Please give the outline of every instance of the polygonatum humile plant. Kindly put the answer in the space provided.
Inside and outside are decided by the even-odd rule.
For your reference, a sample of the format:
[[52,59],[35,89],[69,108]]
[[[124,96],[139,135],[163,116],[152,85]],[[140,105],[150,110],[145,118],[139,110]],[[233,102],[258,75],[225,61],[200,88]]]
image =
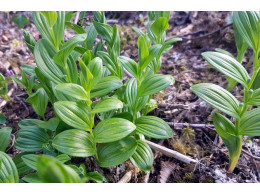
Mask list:
[[[67,176],[75,172],[81,176],[81,181],[87,178],[100,181],[102,176],[95,172],[87,173],[82,166],[78,167],[69,163],[59,162],[60,155],[79,157],[87,157],[94,156],[100,167],[109,167],[118,165],[129,159],[134,165],[142,170],[147,171],[153,167],[153,152],[144,140],[152,138],[161,139],[171,138],[173,134],[172,129],[160,118],[146,115],[156,107],[156,101],[152,99],[152,95],[164,89],[168,86],[174,84],[174,78],[169,75],[156,74],[162,65],[161,55],[171,49],[173,43],[181,40],[177,38],[166,41],[166,33],[170,12],[149,12],[149,20],[147,34],[138,29],[138,55],[139,59],[138,63],[128,57],[120,56],[120,37],[116,24],[112,27],[107,24],[104,12],[93,12],[94,18],[91,24],[84,28],[70,22],[75,13],[71,12],[33,12],[33,22],[41,34],[41,39],[37,41],[28,33],[24,31],[25,42],[30,50],[34,55],[36,66],[24,65],[21,68],[22,81],[15,76],[12,79],[25,88],[29,96],[26,101],[32,104],[34,111],[44,120],[32,119],[20,120],[15,147],[24,152],[20,154],[14,162],[18,167],[20,162],[38,171],[22,178],[25,182],[45,181],[50,171],[50,167],[44,167],[44,162],[57,165],[63,174],[58,182],[79,182],[78,177],[72,177],[73,181],[68,180]],[[52,104],[56,116],[47,121],[44,117],[48,103]],[[65,42],[64,37],[65,28],[69,28],[76,32],[75,36]],[[123,84],[122,80],[125,68],[133,77]],[[18,174],[21,175],[28,172],[18,168]],[[42,150],[43,156],[34,154]],[[102,39],[97,42],[97,35]],[[54,167],[51,170],[55,173]]]
[[[229,152],[229,171],[233,172],[241,153],[242,147],[243,136],[260,136],[260,108],[255,108],[260,106],[260,61],[259,57],[260,47],[260,12],[239,12],[233,12],[232,17],[233,19],[235,39],[238,52],[237,60],[229,52],[217,49],[218,52],[205,52],[202,55],[207,62],[217,70],[226,75],[228,79],[229,85],[227,90],[217,85],[208,83],[203,83],[192,86],[191,89],[197,96],[220,111],[229,116],[229,118],[217,112],[213,113],[213,122],[218,134],[223,140]],[[252,77],[251,77],[242,64],[243,57],[248,46],[252,48],[254,61]],[[244,97],[242,102],[236,99],[228,90],[231,90],[237,83],[241,84],[243,88]]]

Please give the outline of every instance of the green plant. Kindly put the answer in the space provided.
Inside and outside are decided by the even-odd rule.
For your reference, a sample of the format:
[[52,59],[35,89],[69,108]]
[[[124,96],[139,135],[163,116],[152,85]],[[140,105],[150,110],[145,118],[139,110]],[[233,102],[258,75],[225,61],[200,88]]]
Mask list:
[[[260,12],[233,12],[233,20],[235,28],[235,33],[236,43],[238,50],[238,61],[231,55],[222,51],[216,52],[206,52],[201,55],[206,59],[206,61],[216,69],[234,81],[233,84],[240,83],[244,89],[244,99],[242,103],[237,100],[232,94],[218,85],[206,83],[198,84],[191,87],[191,90],[200,98],[217,109],[233,118],[227,119],[224,115],[217,113],[213,113],[213,122],[217,132],[223,140],[229,151],[229,170],[231,173],[234,169],[240,156],[242,148],[242,136],[260,136],[260,130],[259,126],[260,116],[260,109],[258,108],[253,109],[253,106],[259,106],[260,94],[259,81],[260,77],[259,73],[260,67],[259,51],[260,51]],[[254,60],[253,75],[250,77],[247,71],[241,64],[244,54],[248,46],[252,47],[254,54]]]
[[10,98],[7,93],[8,93],[8,81],[0,72],[0,97],[7,101],[11,100],[10,99]]
[[[150,30],[147,34],[143,33],[139,36],[138,43],[139,62],[137,63],[131,59],[120,55],[120,39],[116,24],[112,27],[107,24],[104,12],[93,12],[94,18],[93,23],[84,28],[70,22],[75,13],[71,12],[51,12],[33,12],[34,23],[42,35],[42,39],[36,41],[29,33],[24,31],[25,42],[30,50],[34,55],[36,66],[23,65],[21,69],[22,81],[15,76],[11,77],[26,89],[29,97],[26,101],[32,104],[34,111],[45,120],[29,119],[20,121],[15,147],[20,150],[30,154],[35,161],[36,157],[32,153],[41,151],[49,157],[38,157],[41,168],[32,168],[37,171],[37,176],[27,176],[22,180],[30,182],[37,181],[53,182],[43,178],[47,173],[42,174],[40,170],[51,171],[55,174],[55,170],[44,168],[42,161],[51,166],[56,166],[62,173],[65,168],[55,159],[64,154],[76,157],[85,157],[94,156],[100,167],[108,167],[118,165],[129,159],[137,167],[145,171],[150,170],[153,164],[153,154],[149,146],[145,143],[145,139],[153,138],[160,139],[172,138],[173,132],[167,123],[157,117],[146,115],[156,107],[156,101],[152,99],[152,95],[175,83],[173,77],[169,75],[156,74],[161,65],[161,55],[169,50],[174,42],[179,41],[177,38],[169,41],[165,41],[166,33],[168,26],[169,13],[158,12],[150,23]],[[48,101],[53,106],[56,116],[46,121],[45,114]],[[66,27],[73,29],[78,34],[64,42],[64,31]],[[101,181],[101,176],[96,173],[86,173],[82,177]],[[122,80],[124,73],[124,68],[134,76],[124,84]],[[72,176],[73,181],[65,178],[58,180],[62,182],[80,182],[69,169]],[[95,44],[96,36],[102,37],[100,41]],[[26,157],[20,157],[26,165]],[[27,164],[30,168],[31,161],[27,161]],[[18,165],[21,160],[17,159]]]

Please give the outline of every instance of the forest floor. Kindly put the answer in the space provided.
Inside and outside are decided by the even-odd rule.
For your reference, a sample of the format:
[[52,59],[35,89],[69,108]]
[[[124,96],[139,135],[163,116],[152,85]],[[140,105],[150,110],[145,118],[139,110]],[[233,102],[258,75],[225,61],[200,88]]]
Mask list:
[[[211,116],[213,108],[199,99],[191,92],[190,87],[194,84],[206,82],[226,87],[227,83],[224,75],[211,68],[202,57],[201,52],[212,51],[218,48],[224,49],[236,56],[236,50],[232,25],[229,25],[231,12],[172,12],[166,37],[182,37],[183,41],[177,42],[171,50],[163,56],[163,61],[160,73],[173,75],[176,81],[174,85],[153,96],[159,103],[157,108],[150,114],[160,117],[171,124],[175,136],[171,139],[161,141],[151,140],[164,146],[182,153],[200,162],[195,165],[189,165],[168,157],[159,152],[155,152],[155,157],[153,169],[148,174],[135,169],[130,182],[147,182],[152,183],[156,182],[179,183],[216,182],[220,183],[233,182],[260,182],[260,137],[249,138],[245,137],[243,145],[243,152],[233,173],[228,173],[228,152],[223,142],[216,133],[215,129],[204,125],[212,124]],[[0,72],[6,76],[6,70],[12,70],[16,74],[20,74],[19,67],[24,64],[34,64],[34,59],[24,42],[22,32],[10,19],[13,13],[0,12]],[[130,27],[135,26],[145,31],[147,18],[146,12],[105,12],[109,25],[118,24],[121,38],[122,55],[138,60],[137,41],[138,36]],[[26,103],[27,94],[23,88],[14,83],[9,83],[9,90],[11,97],[11,101],[6,103],[0,98],[0,112],[8,118],[5,125],[13,128],[13,136],[18,130],[18,122],[23,119],[30,118],[37,118],[30,104]],[[72,158],[73,163],[86,163],[89,170],[96,170],[104,174],[109,182],[118,182],[128,170],[133,169],[131,163],[127,162],[120,166],[108,168],[99,168],[93,158],[81,159]],[[39,38],[39,33],[34,25],[30,23],[23,28],[32,34],[37,41]],[[242,88],[238,85],[231,92],[240,100]],[[11,141],[7,152],[12,156],[20,152],[14,148]],[[242,64],[250,64],[249,57],[253,51],[248,50]],[[48,107],[46,117],[50,118],[54,115],[53,110]],[[74,36],[72,32],[66,31],[66,37]],[[32,20],[30,12],[26,12],[27,16]],[[199,128],[195,128],[193,124],[201,124]],[[91,20],[87,14],[86,23]]]

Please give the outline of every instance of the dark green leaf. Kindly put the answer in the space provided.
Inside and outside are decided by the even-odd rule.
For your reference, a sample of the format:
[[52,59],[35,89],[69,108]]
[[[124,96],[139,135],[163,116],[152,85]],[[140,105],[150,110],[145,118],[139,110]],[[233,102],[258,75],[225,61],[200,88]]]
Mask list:
[[137,143],[135,139],[131,137],[128,137],[121,140],[114,142],[101,144],[99,148],[98,149],[98,164],[102,167],[109,167],[118,165],[129,159],[134,153],[136,149],[137,145]]
[[106,181],[106,178],[101,174],[96,171],[92,172],[88,172],[86,175],[86,177],[88,180],[92,180],[97,182],[101,182]]
[[154,157],[151,149],[146,143],[140,140],[138,140],[137,143],[137,147],[135,152],[130,159],[134,166],[138,167],[139,168],[144,171],[150,171],[152,169]]
[[34,170],[37,170],[37,161],[38,155],[34,154],[28,154],[24,155],[21,157],[25,164],[29,167]]
[[246,102],[244,102],[248,105],[256,106],[260,106],[260,88],[252,92],[252,94],[250,94],[250,96]]
[[23,35],[25,40],[25,42],[30,51],[33,53],[35,44],[37,42],[35,40],[29,32],[25,31],[23,31]]
[[21,179],[28,183],[44,183],[39,177],[38,173],[31,173],[26,175]]
[[15,155],[15,157],[13,158],[13,162],[14,162],[17,168],[19,176],[20,176],[32,170],[31,168],[26,165],[22,159],[22,156],[27,154],[29,153],[22,153]]
[[8,145],[10,138],[12,130],[12,128],[10,127],[3,127],[5,128],[1,128],[0,131],[0,151],[3,151],[3,153],[6,149]]
[[6,122],[6,116],[1,113],[0,114],[0,125],[7,123]]
[[26,24],[29,24],[29,21],[27,17],[23,15],[13,15],[12,19],[10,20],[13,22],[17,25],[19,29],[23,28]]

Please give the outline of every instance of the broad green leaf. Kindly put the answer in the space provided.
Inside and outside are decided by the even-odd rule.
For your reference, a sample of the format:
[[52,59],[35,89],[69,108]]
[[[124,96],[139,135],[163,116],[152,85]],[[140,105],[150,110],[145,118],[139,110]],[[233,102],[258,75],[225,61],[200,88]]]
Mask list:
[[249,96],[248,100],[244,103],[247,105],[258,106],[260,106],[260,88],[255,90],[249,95]]
[[80,26],[71,22],[65,22],[65,26],[68,27],[74,31],[78,34],[85,34],[86,33],[84,29]]
[[115,166],[121,164],[125,161],[129,159],[134,153],[136,149],[137,145],[137,143],[135,139],[131,137],[127,137],[125,138],[115,142],[109,143],[105,143],[100,145],[97,151],[98,153],[98,164],[102,167],[108,167]]
[[102,60],[98,57],[96,57],[90,61],[87,66],[89,70],[93,76],[93,81],[92,81],[94,86],[100,81],[102,77],[103,67]]
[[39,156],[37,162],[37,167],[38,173],[40,180],[41,180],[46,183],[80,183],[82,182],[80,178],[76,172],[71,168],[68,166],[63,164],[56,159],[55,158],[43,155],[41,156]]
[[81,84],[86,91],[89,92],[93,87],[93,79],[94,79],[93,75],[89,69],[83,61],[83,60],[79,58],[79,62],[81,70],[80,75],[80,80]]
[[153,138],[160,139],[164,139],[173,137],[173,131],[165,121],[157,117],[153,116],[142,116],[136,120],[135,123],[136,127],[136,131],[146,136]]
[[24,35],[25,42],[27,46],[32,53],[34,52],[34,48],[36,41],[35,40],[30,33],[24,30],[23,33],[23,37]]
[[98,21],[93,21],[93,24],[96,30],[103,40],[107,42],[110,46],[112,44],[113,30],[114,29],[110,26],[104,23],[96,22]]
[[28,183],[44,183],[39,177],[38,173],[31,173],[26,175],[21,179],[24,181]]
[[23,128],[18,131],[17,136],[18,137],[15,142],[15,147],[20,150],[23,151],[30,152],[34,152],[39,151],[43,149],[43,146],[47,145],[49,142],[49,136],[44,130],[39,128],[36,126],[28,126],[24,128]]
[[39,88],[35,93],[29,96],[30,97],[26,99],[26,102],[30,103],[31,104],[32,104],[34,111],[39,115],[44,118],[44,114],[45,114],[48,102],[48,97],[44,89],[43,88]]
[[106,95],[110,92],[119,88],[122,86],[122,82],[118,77],[114,76],[109,76],[102,78],[92,89],[90,94],[91,98],[98,97],[102,97]]
[[240,123],[239,132],[240,135],[253,136],[260,136],[260,108],[257,108],[247,112],[246,113],[242,118]]
[[56,129],[58,126],[60,122],[60,120],[56,117],[54,117],[52,118],[47,121],[43,121],[43,123],[39,124],[38,127],[49,130],[53,131],[56,130]]
[[84,41],[87,37],[87,33],[83,34],[76,35],[68,41],[62,45],[61,49],[53,58],[55,63],[61,66],[65,66],[67,63],[68,58],[71,53],[73,50],[78,44],[78,43]]
[[227,76],[235,80],[240,83],[245,87],[247,88],[248,81],[250,81],[250,78],[245,68],[237,61],[234,58],[222,53],[216,52],[204,52],[202,55],[206,61],[216,69]]
[[77,84],[69,83],[60,83],[55,87],[56,93],[61,93],[76,99],[76,100],[80,100],[87,101],[88,99],[88,95],[84,88],[81,86]]
[[154,94],[164,89],[170,85],[173,85],[174,83],[175,82],[173,77],[169,75],[155,74],[156,75],[152,75],[145,78],[142,82],[139,90],[138,93],[139,96],[145,96]]
[[152,60],[160,53],[162,46],[162,45],[157,44],[152,46],[149,48],[149,55],[143,63],[142,65],[141,63],[141,71],[146,67],[147,67],[148,64],[151,63]]
[[257,25],[260,18],[260,15],[258,11],[237,11],[233,12],[233,21],[236,27],[240,34],[247,43],[254,51],[255,52],[259,52],[260,48],[260,35],[257,28]]
[[107,52],[99,51],[98,54],[99,58],[100,57],[107,68],[111,73],[111,74],[115,76],[119,76],[118,73],[118,67],[116,63],[115,63],[111,57]]
[[144,171],[150,171],[152,169],[154,157],[151,149],[146,143],[140,140],[138,140],[137,143],[137,147],[135,152],[130,159],[134,166],[138,167],[139,168]]
[[80,157],[84,157],[93,156],[96,152],[95,148],[95,144],[92,136],[88,133],[87,132],[76,129],[74,130],[67,130],[60,133],[56,136],[55,137],[53,141],[53,146],[59,151],[66,154],[73,156]]
[[54,108],[55,112],[59,117],[64,122],[72,127],[83,130],[88,131],[92,128],[91,115],[89,108],[88,110],[88,105],[83,103],[78,102],[64,101],[59,101],[54,104]]
[[139,76],[138,75],[138,64],[133,60],[127,57],[121,56],[119,56],[118,59],[123,67],[131,74],[135,77]]
[[[233,23],[234,35],[236,45],[238,53],[239,55],[241,52],[241,56],[245,56],[244,55],[248,47],[248,45],[240,34],[235,24],[236,23]],[[241,59],[242,57],[238,60],[240,62],[244,59]]]
[[44,15],[50,27],[53,27],[56,22],[57,18],[57,13],[54,11],[39,11],[39,13],[43,15],[43,17]]
[[145,36],[145,35],[142,31],[141,29],[140,31],[140,29],[136,27],[132,27],[132,30],[138,34],[140,36]]
[[47,41],[45,40],[40,40],[36,43],[34,51],[34,56],[37,66],[41,72],[46,78],[47,79],[54,82],[55,84],[62,83],[66,82],[64,76],[64,74],[59,67],[55,64],[53,60],[50,56],[45,47],[46,44],[47,46],[47,43],[43,43]]
[[3,153],[6,149],[8,145],[10,138],[12,130],[12,128],[10,127],[4,127],[0,129],[0,151],[3,151]]
[[55,41],[56,48],[58,48],[60,44],[60,43],[64,41],[64,37],[65,21],[65,11],[56,11],[57,15],[57,20],[54,26],[53,25],[53,29],[55,37],[56,43]]
[[128,106],[134,111],[135,111],[137,104],[136,106],[137,100],[137,80],[135,78],[131,78],[127,83],[126,89],[125,91],[125,95],[127,102]]
[[142,67],[144,63],[147,59],[149,56],[149,50],[148,46],[149,48],[146,38],[144,36],[140,36],[138,39],[138,50],[139,62],[139,66]]
[[125,137],[135,130],[136,126],[131,122],[127,120],[120,118],[112,118],[101,121],[98,124],[94,129],[94,133],[93,131],[95,142],[99,143],[103,143],[112,142],[119,140]]
[[4,114],[0,113],[0,125],[7,123],[6,122],[6,116]]
[[0,183],[19,183],[19,178],[17,169],[14,163],[10,157],[5,153],[1,151],[0,152]]
[[92,12],[94,17],[94,21],[96,21],[102,23],[106,23],[106,19],[105,16],[104,11],[94,11]]
[[37,161],[38,155],[34,154],[28,154],[24,155],[21,157],[25,164],[29,167],[34,170],[37,170]]
[[29,24],[29,21],[27,17],[23,15],[13,15],[11,19],[11,21],[15,23],[18,27],[19,29],[23,28],[26,24]]
[[181,41],[182,41],[182,38],[176,38],[178,37],[174,38],[173,38],[163,43],[163,46],[170,45],[171,45],[176,42]]
[[119,99],[111,98],[107,98],[103,100],[102,100],[96,104],[92,111],[90,112],[94,113],[98,113],[107,112],[113,110],[115,110],[123,108],[123,104]]
[[230,168],[228,169],[232,172],[240,156],[241,151],[242,147],[242,136],[237,136],[230,133],[231,132],[235,132],[235,128],[233,124],[226,118],[220,114],[216,113],[214,113],[213,116],[213,122],[217,132],[222,139],[224,143],[228,149],[229,153],[229,162]]
[[65,16],[65,20],[66,22],[70,22],[72,19],[78,12],[71,11],[67,11],[69,12],[66,12]]
[[217,85],[208,83],[200,83],[202,84],[192,85],[191,89],[198,97],[212,106],[225,113],[237,119],[239,119],[240,118],[239,113],[240,115],[239,107],[239,103],[237,99],[229,92],[221,87]]
[[44,124],[44,121],[36,119],[23,119],[25,120],[21,120],[18,124],[18,126],[22,129],[26,129],[29,125],[30,127],[33,126],[39,127]]
[[164,17],[160,17],[152,24],[151,29],[156,37],[158,42],[160,43],[161,42],[161,38],[163,34],[169,26],[168,21],[168,19]]
[[22,159],[23,156],[29,153],[22,153],[15,155],[15,157],[13,158],[13,162],[14,162],[16,167],[18,171],[19,176],[20,176],[32,170],[31,168],[26,165]]
[[[235,58],[233,55],[233,54],[226,50],[220,48],[216,48],[215,50],[216,52],[224,54],[229,56],[233,58]],[[215,52],[211,52],[209,53],[213,53]],[[206,53],[208,52],[203,52]],[[203,54],[202,53],[202,55],[203,55]]]
[[88,36],[87,39],[86,43],[85,43],[88,50],[89,48],[89,51],[92,47],[96,39],[98,34],[92,22],[89,26],[87,26],[85,30]]

